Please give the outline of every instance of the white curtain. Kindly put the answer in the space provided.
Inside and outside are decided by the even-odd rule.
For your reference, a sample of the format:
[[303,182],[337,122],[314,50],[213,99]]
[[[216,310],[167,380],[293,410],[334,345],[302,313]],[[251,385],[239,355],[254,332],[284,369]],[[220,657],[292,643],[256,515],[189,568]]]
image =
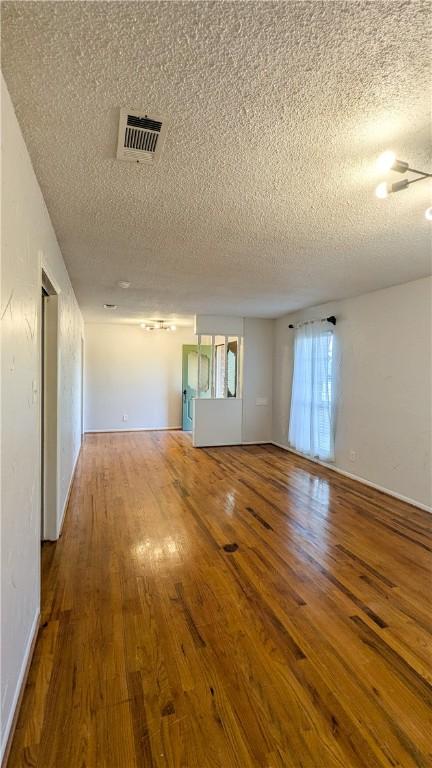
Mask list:
[[303,324],[295,330],[293,375],[289,432],[289,444],[298,451],[315,458],[329,461],[334,458],[334,417],[335,407],[334,366],[333,333],[328,324],[316,322]]

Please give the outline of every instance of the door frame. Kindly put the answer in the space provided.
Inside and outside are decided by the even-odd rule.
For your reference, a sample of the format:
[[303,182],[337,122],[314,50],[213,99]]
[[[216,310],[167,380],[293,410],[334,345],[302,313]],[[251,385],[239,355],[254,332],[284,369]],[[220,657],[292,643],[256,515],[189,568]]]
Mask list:
[[[191,399],[188,392],[188,356],[190,352],[197,351],[197,344],[183,344],[182,347],[182,430],[186,432],[192,432],[192,425],[190,429],[186,429],[185,424],[186,420],[185,415],[185,408],[187,413],[188,403]],[[190,416],[191,423],[193,417]]]
[[59,459],[59,428],[58,409],[59,377],[59,298],[60,292],[41,258],[40,315],[39,371],[40,375],[40,464],[40,540],[52,540],[58,539]]
[[85,430],[84,429],[84,378],[85,372],[84,370],[85,360],[84,341],[84,337],[85,336],[81,335],[81,443],[82,445]]

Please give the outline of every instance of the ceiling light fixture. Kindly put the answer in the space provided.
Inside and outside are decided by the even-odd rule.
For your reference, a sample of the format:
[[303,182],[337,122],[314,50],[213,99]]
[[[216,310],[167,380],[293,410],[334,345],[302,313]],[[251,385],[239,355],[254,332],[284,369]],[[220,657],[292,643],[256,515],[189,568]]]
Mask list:
[[426,209],[425,213],[425,217],[428,221],[432,221],[432,207],[430,207]]
[[376,165],[378,169],[384,172],[392,170],[402,174],[409,172],[417,174],[417,178],[410,180],[406,179],[390,184],[386,182],[380,182],[375,190],[375,195],[380,199],[386,199],[388,195],[408,188],[408,186],[424,179],[432,177],[432,174],[409,167],[408,162],[397,159],[395,153],[388,149],[378,157]]
[[404,173],[409,170],[409,166],[407,162],[401,161],[397,159],[395,154],[392,150],[387,150],[381,154],[378,158],[376,163],[377,169],[384,173],[390,170],[394,170],[401,173]]
[[389,186],[387,182],[382,182],[376,187],[375,192],[376,197],[380,199],[384,199],[388,197],[389,193]]
[[106,303],[102,306],[104,306],[104,309],[109,309],[116,310],[118,307],[118,305],[114,304]]
[[127,289],[129,288],[131,284],[130,281],[119,280],[117,284],[118,286],[119,287],[123,289]]
[[175,331],[177,325],[169,324],[165,321],[161,320],[156,320],[158,321],[153,321],[149,324],[145,323],[140,323],[140,327],[144,330],[149,331],[159,330],[170,331]]

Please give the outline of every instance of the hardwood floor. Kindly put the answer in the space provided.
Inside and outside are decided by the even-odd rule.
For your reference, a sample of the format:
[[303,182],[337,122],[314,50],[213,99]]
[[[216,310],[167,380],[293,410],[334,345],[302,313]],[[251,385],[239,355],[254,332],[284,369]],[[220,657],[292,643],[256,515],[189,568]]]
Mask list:
[[432,765],[430,731],[432,693],[430,666],[431,515],[271,446],[193,450],[188,434],[156,432],[88,435],[84,443],[61,541],[43,547],[43,611],[39,636],[8,765],[47,768],[234,768],[395,768],[421,768]]

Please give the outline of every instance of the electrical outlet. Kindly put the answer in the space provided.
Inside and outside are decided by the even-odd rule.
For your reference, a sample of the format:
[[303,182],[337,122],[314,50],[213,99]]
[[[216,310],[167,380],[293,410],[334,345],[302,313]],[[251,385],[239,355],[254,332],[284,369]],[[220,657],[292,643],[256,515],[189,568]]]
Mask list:
[[351,462],[355,462],[357,458],[357,454],[356,451],[352,450],[351,449],[349,456]]
[[123,422],[127,422],[128,420],[128,416],[129,415],[125,414],[123,416]]

